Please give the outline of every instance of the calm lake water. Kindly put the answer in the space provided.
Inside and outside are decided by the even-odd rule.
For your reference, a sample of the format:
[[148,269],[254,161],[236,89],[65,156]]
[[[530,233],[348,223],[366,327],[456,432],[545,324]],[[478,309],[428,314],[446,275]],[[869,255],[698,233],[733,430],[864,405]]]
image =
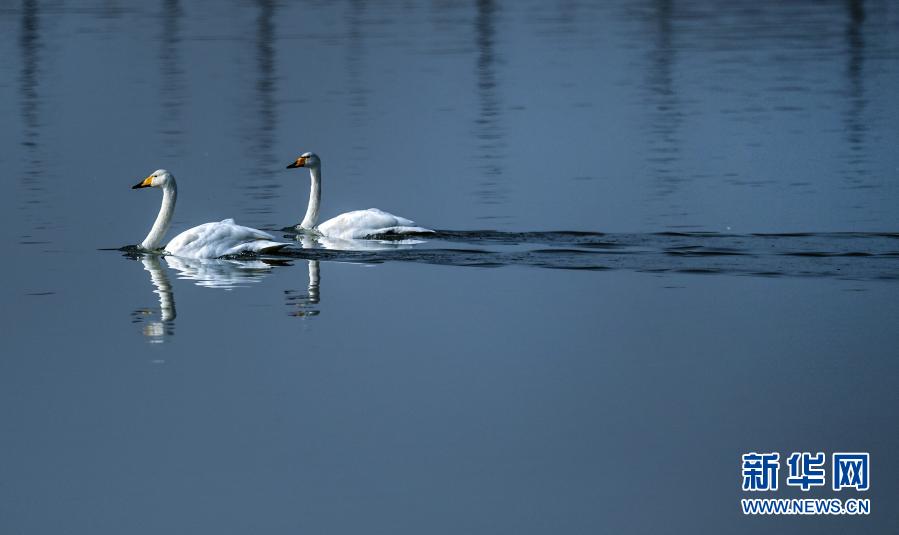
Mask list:
[[[894,415],[899,396],[899,6],[891,2],[498,2],[43,2],[0,2],[0,158],[6,177],[0,212],[4,248],[0,374],[0,530],[4,533],[686,533],[885,533],[899,525],[899,436]],[[873,513],[866,517],[745,517],[740,510],[740,455],[750,451],[870,451],[872,489],[865,494],[817,488],[801,497],[870,497]],[[178,176],[180,198],[170,236],[195,224],[231,217],[296,244],[278,257],[202,262],[142,255],[127,247],[142,241],[159,207],[160,192],[129,187],[161,166]],[[283,230],[303,219],[309,175],[283,167],[307,149],[323,158],[323,217],[374,205],[439,231],[421,242],[328,243]],[[766,497],[799,497],[793,488]]]

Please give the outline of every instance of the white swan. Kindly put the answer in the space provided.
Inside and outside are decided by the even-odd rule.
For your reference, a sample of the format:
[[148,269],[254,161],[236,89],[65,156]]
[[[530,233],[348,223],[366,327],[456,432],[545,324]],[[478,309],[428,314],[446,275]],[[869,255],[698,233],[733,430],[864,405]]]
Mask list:
[[[244,253],[259,253],[275,251],[289,244],[274,242],[274,236],[259,230],[235,224],[234,219],[226,219],[222,221],[206,223],[184,231],[171,240],[164,248],[164,252],[180,257],[191,258],[213,258]],[[177,196],[177,188],[174,176],[164,169],[159,169],[131,188],[160,187],[163,191],[163,199],[159,213],[149,233],[139,246],[146,250],[158,250],[170,225],[174,210]]]
[[321,160],[315,153],[306,152],[286,167],[289,168],[307,167],[310,171],[311,183],[310,197],[305,217],[301,223],[295,227],[299,230],[317,230],[320,234],[332,238],[345,239],[362,239],[375,236],[432,233],[433,230],[417,226],[413,221],[373,208],[343,213],[316,226],[318,220],[321,197]]

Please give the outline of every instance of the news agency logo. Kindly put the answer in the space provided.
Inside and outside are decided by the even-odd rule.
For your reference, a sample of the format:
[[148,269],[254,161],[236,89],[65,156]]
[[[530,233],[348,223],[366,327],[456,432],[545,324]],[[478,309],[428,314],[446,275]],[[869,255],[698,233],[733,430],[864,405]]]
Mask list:
[[[870,514],[870,500],[849,498],[843,500],[834,498],[826,499],[795,499],[766,498],[764,499],[741,499],[744,514]],[[750,452],[742,455],[742,491],[747,492],[777,492],[780,478],[781,457],[779,452]],[[818,487],[824,487],[827,482],[827,461],[825,452],[791,452],[784,462],[787,474],[784,480],[785,486],[798,488],[804,493]],[[831,487],[833,491],[852,489],[863,492],[869,490],[870,457],[868,452],[833,452],[831,459]]]
[[776,452],[766,453],[758,453],[753,452],[742,455],[743,465],[742,464],[743,473],[743,479],[742,490],[747,491],[776,491],[778,487],[779,461],[780,454]]
[[803,492],[808,491],[813,486],[825,486],[825,454],[819,451],[814,457],[808,452],[795,452],[790,455],[787,462],[789,469],[789,475],[786,481],[787,485],[800,487]]
[[833,478],[832,487],[834,491],[839,491],[844,488],[853,488],[859,491],[867,491],[869,487],[869,453],[833,453]]

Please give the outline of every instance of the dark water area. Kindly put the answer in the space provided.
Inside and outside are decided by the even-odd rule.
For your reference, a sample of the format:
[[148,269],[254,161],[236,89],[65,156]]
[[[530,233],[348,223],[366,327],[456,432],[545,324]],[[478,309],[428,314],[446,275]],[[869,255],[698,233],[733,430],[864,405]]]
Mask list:
[[878,280],[891,281],[899,279],[899,233],[811,233],[732,235],[714,233],[666,232],[647,234],[608,234],[592,232],[509,232],[487,231],[438,231],[416,237],[388,237],[361,243],[323,238],[308,238],[294,232],[283,235],[284,239],[297,242],[297,246],[283,249],[267,259],[275,262],[280,258],[372,263],[398,261],[460,266],[494,267],[516,265],[559,269],[588,270],[624,269],[652,273],[684,273],[739,274],[779,277],[827,277],[850,280]]
[[[899,6],[889,1],[758,2],[636,1],[313,2],[161,0],[157,2],[0,1],[0,157],[7,194],[0,196],[0,234],[7,259],[0,268],[0,533],[659,533],[888,533],[899,524],[899,438],[893,414],[899,398]],[[741,514],[740,455],[752,451],[870,451],[872,485],[868,492],[782,489],[764,497],[871,498],[868,516],[752,517]],[[159,208],[159,191],[129,188],[159,167],[177,175],[180,195],[169,237],[196,224],[231,217],[292,244],[276,255],[198,261],[137,251]],[[413,219],[435,234],[346,242],[296,232],[309,195],[308,174],[283,167],[307,150],[323,158],[323,218],[373,206]]]

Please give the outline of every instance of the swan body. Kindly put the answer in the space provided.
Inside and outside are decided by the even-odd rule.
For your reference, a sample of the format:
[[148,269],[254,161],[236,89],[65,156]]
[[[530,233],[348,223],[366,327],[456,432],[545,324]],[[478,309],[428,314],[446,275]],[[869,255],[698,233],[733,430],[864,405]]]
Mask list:
[[[246,253],[263,253],[275,251],[289,244],[276,242],[273,236],[265,232],[236,224],[233,219],[226,219],[221,221],[206,223],[189,229],[175,236],[163,249],[164,253],[185,258],[215,258]],[[132,188],[159,187],[163,190],[163,199],[159,214],[152,228],[140,247],[147,250],[158,250],[171,222],[177,196],[177,186],[173,175],[161,168]]]
[[371,208],[364,210],[357,210],[341,214],[318,225],[317,229],[323,236],[341,239],[362,239],[372,236],[395,235],[425,233],[429,233],[433,231],[415,225],[414,221],[394,215],[376,208]]
[[287,244],[275,242],[273,236],[265,232],[253,228],[237,225],[234,220],[229,218],[221,221],[202,224],[187,230],[177,235],[163,249],[171,255],[187,258],[201,258],[206,259],[246,253],[262,253],[274,251],[286,246]]
[[311,185],[309,201],[304,219],[296,228],[300,230],[313,230],[326,237],[345,240],[354,240],[391,235],[404,235],[433,233],[433,230],[418,226],[411,220],[374,208],[346,212],[317,225],[321,195],[321,160],[315,153],[307,152],[286,167],[289,168],[307,167],[310,171]]

